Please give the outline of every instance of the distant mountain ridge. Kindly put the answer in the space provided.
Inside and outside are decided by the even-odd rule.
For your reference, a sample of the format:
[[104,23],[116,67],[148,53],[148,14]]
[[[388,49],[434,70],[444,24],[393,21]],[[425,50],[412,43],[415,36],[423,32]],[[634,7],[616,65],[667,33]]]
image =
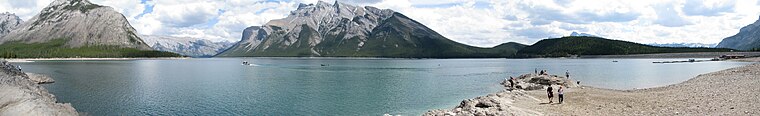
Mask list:
[[[241,41],[219,55],[220,57],[253,56],[298,57],[390,57],[413,58],[452,58],[475,57],[507,57],[515,53],[499,53],[495,51],[516,51],[521,48],[502,48],[498,49],[474,47],[452,41],[420,23],[411,19],[400,13],[387,9],[380,9],[369,6],[361,7],[345,4],[337,1],[333,4],[320,1],[316,4],[301,4],[285,18],[270,21],[262,26],[254,26],[246,28],[243,32]],[[521,45],[511,45],[508,47],[521,47]]]
[[572,32],[569,36],[584,37],[600,37],[598,36],[586,33],[584,33]]
[[760,49],[760,18],[753,23],[741,28],[739,32],[736,34],[732,36],[726,38],[721,41],[716,47],[719,48],[729,48],[741,50]]
[[727,52],[732,50],[730,49],[704,48],[684,48],[660,47],[647,45],[631,42],[618,40],[614,40],[597,37],[573,36],[559,38],[545,39],[540,41],[530,46],[523,48],[517,53],[523,57],[561,57],[575,55],[618,55],[641,54],[664,53],[700,52]]
[[650,43],[652,44],[647,44],[647,45],[663,47],[682,47],[699,48],[713,48],[718,45],[717,44],[717,43],[710,44],[700,43],[665,43],[661,44],[655,43]]
[[185,37],[160,36],[146,35],[139,35],[148,45],[157,50],[162,51],[172,52],[180,54],[187,56],[196,57],[210,57],[215,55],[227,49],[235,43],[226,41],[216,42],[204,39]]

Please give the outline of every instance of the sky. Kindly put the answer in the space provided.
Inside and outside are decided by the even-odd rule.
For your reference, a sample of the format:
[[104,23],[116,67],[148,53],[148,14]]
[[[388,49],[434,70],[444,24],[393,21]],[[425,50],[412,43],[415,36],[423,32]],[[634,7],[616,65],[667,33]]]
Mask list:
[[[513,42],[532,44],[542,39],[566,36],[573,32],[581,32],[613,39],[644,43],[718,43],[724,38],[736,34],[741,27],[754,23],[760,16],[760,0],[338,0],[342,2],[360,6],[372,6],[384,9],[390,9],[403,14],[425,25],[450,39],[465,44],[482,47],[491,47],[502,43]],[[284,18],[301,3],[316,3],[318,0],[89,0],[93,3],[110,6],[127,17],[131,25],[141,34],[199,38],[217,41],[240,41],[242,31],[245,27],[262,25],[270,20]],[[0,12],[9,12],[17,14],[24,20],[29,20],[53,0],[0,0]],[[335,0],[323,0],[332,4]]]

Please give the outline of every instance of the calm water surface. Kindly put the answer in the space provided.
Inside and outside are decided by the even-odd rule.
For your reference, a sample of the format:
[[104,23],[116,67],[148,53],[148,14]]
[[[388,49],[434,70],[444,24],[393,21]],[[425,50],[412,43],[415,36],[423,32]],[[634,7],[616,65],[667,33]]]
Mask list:
[[[48,90],[57,96],[59,102],[71,103],[79,111],[94,115],[367,115],[381,115],[385,113],[407,115],[418,115],[430,109],[448,109],[458,104],[461,100],[500,91],[499,81],[508,77],[533,72],[535,68],[548,70],[551,74],[563,74],[568,70],[571,74],[571,78],[581,80],[584,85],[615,89],[647,88],[679,83],[701,74],[748,64],[741,62],[710,62],[667,64],[653,64],[652,61],[681,60],[686,59],[420,59],[369,59],[301,58],[213,58],[209,59],[109,61],[42,61],[27,63],[19,63],[25,71],[52,75],[57,82],[45,85]],[[257,66],[242,66],[241,61],[253,62]],[[319,64],[330,64],[324,67]]]

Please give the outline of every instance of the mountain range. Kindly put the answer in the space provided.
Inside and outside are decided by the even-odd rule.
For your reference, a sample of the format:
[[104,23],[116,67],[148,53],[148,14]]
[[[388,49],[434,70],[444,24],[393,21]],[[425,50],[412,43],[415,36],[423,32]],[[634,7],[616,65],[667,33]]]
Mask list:
[[647,45],[663,47],[682,47],[699,48],[713,48],[718,45],[717,44],[717,43],[710,44],[700,43],[665,43],[661,44],[657,43],[650,43],[652,44],[647,44]]
[[706,48],[669,47],[662,47],[646,45],[632,42],[617,40],[613,40],[599,37],[579,36],[569,36],[567,37],[557,38],[540,40],[540,41],[532,45],[519,50],[518,57],[562,57],[576,55],[618,55],[641,54],[664,53],[700,52],[727,52],[732,50],[730,49]]
[[[315,4],[301,4],[285,18],[272,20],[263,25],[249,27],[243,30],[241,41],[234,43],[209,41],[204,39],[163,36],[139,36],[123,15],[117,12],[112,8],[91,3],[86,0],[55,0],[30,20],[24,21],[10,13],[0,13],[0,57],[142,57],[181,56],[170,52],[180,53],[187,56],[206,57],[214,55],[220,57],[378,57],[401,58],[486,58],[559,56],[574,55],[610,55],[651,53],[727,51],[731,49],[677,48],[682,46],[689,47],[705,46],[696,44],[657,44],[653,46],[618,40],[611,40],[585,33],[574,32],[566,37],[542,40],[530,46],[514,42],[510,42],[487,48],[466,45],[449,39],[420,23],[400,13],[387,9],[381,9],[370,6],[359,7],[338,2],[332,4],[320,1]],[[760,43],[757,37],[760,32],[760,21],[742,28],[739,33],[722,41],[718,46],[723,48],[748,49],[756,48]]]
[[740,31],[736,34],[732,36],[726,38],[721,41],[716,47],[721,48],[729,48],[741,50],[760,49],[760,18],[753,23],[741,28]]
[[55,0],[46,7],[42,9],[40,13],[12,29],[0,38],[0,54],[3,57],[148,57],[171,56],[179,56],[179,55],[165,52],[155,51],[151,48],[141,39],[137,36],[136,31],[129,23],[123,15],[117,12],[111,7],[94,4],[86,0]]
[[454,58],[477,57],[505,57],[513,55],[524,45],[516,43],[509,43],[491,48],[482,48],[467,45],[450,40],[422,24],[400,13],[387,9],[379,9],[371,6],[359,7],[337,2],[332,4],[320,1],[316,4],[301,4],[285,18],[270,21],[262,26],[254,26],[246,28],[243,32],[241,40],[229,49],[216,56],[223,57],[249,56],[298,57],[388,57],[411,58]]
[[185,37],[162,36],[142,35],[139,36],[150,46],[156,50],[163,51],[172,52],[187,56],[196,57],[210,57],[215,55],[227,49],[235,43],[226,41],[215,42],[205,39]]

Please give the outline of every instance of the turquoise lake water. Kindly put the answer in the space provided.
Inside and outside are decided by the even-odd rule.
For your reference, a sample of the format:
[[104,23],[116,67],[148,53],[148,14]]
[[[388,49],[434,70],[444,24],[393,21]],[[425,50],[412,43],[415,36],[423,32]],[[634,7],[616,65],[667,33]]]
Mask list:
[[[56,83],[44,85],[51,93],[55,94],[59,102],[71,103],[78,111],[93,115],[380,115],[384,114],[419,115],[431,109],[449,109],[459,104],[461,100],[493,93],[502,89],[498,83],[505,78],[533,72],[535,68],[548,70],[550,74],[564,75],[565,71],[569,71],[572,79],[578,79],[585,85],[604,88],[619,89],[647,88],[679,83],[701,74],[749,64],[744,62],[733,62],[729,61],[665,64],[650,63],[656,61],[685,60],[687,59],[359,59],[337,58],[208,58],[206,59],[100,61],[41,61],[25,63],[14,63],[23,66],[24,71],[52,75]],[[256,66],[242,66],[241,61],[251,61]],[[325,64],[330,66],[319,66]]]

